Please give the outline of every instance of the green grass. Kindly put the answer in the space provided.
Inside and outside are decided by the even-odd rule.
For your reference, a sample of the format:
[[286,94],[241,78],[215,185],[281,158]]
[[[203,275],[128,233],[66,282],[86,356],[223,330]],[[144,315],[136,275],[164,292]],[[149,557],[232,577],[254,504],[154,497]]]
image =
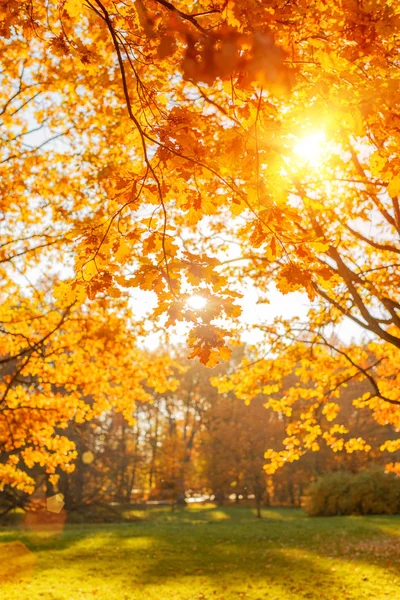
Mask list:
[[[251,508],[214,508],[210,506],[192,506],[173,513],[164,508],[133,512],[132,516],[144,519],[135,523],[104,525],[66,525],[61,533],[55,534],[50,531],[34,532],[22,529],[0,528],[0,562],[3,572],[0,595],[1,600],[244,600],[291,600],[295,599],[342,600],[400,600],[400,517],[357,517],[307,518],[301,510],[280,509],[264,510],[262,521],[257,520]],[[21,542],[31,551],[19,561],[11,557],[23,549]],[[9,575],[4,579],[5,567]]]

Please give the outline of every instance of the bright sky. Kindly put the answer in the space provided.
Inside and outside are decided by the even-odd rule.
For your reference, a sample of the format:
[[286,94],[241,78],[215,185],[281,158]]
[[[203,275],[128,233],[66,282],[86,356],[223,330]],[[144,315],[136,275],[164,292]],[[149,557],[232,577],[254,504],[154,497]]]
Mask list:
[[[243,325],[266,325],[272,322],[277,317],[288,319],[296,317],[305,318],[310,305],[310,301],[305,293],[295,292],[287,294],[281,294],[272,284],[268,297],[269,303],[258,303],[259,295],[253,281],[240,291],[244,296],[240,302],[243,311],[240,321]],[[310,169],[318,169],[329,150],[329,143],[323,130],[309,130],[295,144],[293,150],[300,164]],[[131,306],[138,318],[145,317],[157,304],[155,293],[136,290],[131,293]],[[353,339],[359,339],[366,332],[347,317],[334,333],[345,342],[349,342]],[[187,324],[181,324],[175,328],[176,332],[171,336],[171,340],[178,344],[183,342],[188,330]],[[262,340],[264,334],[256,329],[252,332],[246,333],[242,337],[246,343],[254,344]],[[153,350],[159,343],[160,335],[151,333],[146,345]],[[202,308],[202,297],[194,296],[191,304],[193,308]],[[240,254],[241,249],[232,247],[232,257]]]
[[[269,294],[269,303],[258,303],[259,295],[253,281],[242,290],[243,298],[240,302],[243,312],[239,322],[245,325],[265,325],[270,323],[277,317],[288,319],[295,317],[305,317],[310,304],[307,295],[299,292],[295,292],[283,295],[272,285]],[[327,141],[325,132],[321,130],[310,130],[294,144],[294,152],[302,166],[306,165],[310,169],[317,169],[323,160],[329,145]],[[138,289],[134,290],[130,289],[130,305],[135,316],[138,320],[150,314],[157,304],[156,294]],[[365,332],[349,319],[344,319],[339,331],[334,332],[346,343],[354,338],[359,338]],[[175,328],[175,332],[171,337],[171,341],[179,344],[183,343],[188,330],[188,324],[182,323]],[[252,344],[262,340],[262,333],[256,330],[254,332],[244,334],[243,341]],[[155,349],[160,341],[160,334],[150,333],[145,345],[150,349]],[[46,131],[34,132],[29,141],[34,145],[41,143],[46,136]],[[43,275],[38,269],[32,269],[30,276],[31,280],[35,281]],[[193,308],[199,308],[196,304],[201,303],[201,297],[193,298]],[[232,256],[240,255],[241,249],[232,247]],[[50,270],[60,272],[59,265]],[[62,269],[64,276],[70,276],[70,273]]]
[[[271,286],[269,297],[269,304],[258,303],[259,296],[256,288],[252,285],[248,285],[242,292],[244,298],[240,301],[243,311],[240,321],[243,325],[266,325],[270,323],[277,317],[288,319],[295,317],[305,317],[310,304],[307,295],[299,292],[293,292],[285,295],[279,292],[275,287]],[[130,305],[136,318],[140,319],[150,313],[157,303],[157,299],[154,293],[137,289],[131,291]],[[335,333],[344,343],[349,342],[353,339],[359,339],[365,332],[362,328],[346,317]],[[188,324],[182,323],[174,328],[174,332],[171,336],[171,342],[178,344],[182,344],[188,331]],[[256,330],[243,334],[243,341],[250,344],[255,344],[263,339],[262,332]],[[160,334],[150,333],[145,345],[152,350],[160,344]]]

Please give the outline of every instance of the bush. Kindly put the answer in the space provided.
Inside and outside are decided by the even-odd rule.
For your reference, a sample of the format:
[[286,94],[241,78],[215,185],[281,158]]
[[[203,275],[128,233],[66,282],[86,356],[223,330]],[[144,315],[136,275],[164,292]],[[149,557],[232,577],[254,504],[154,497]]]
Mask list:
[[19,508],[15,508],[0,516],[0,526],[14,527],[19,525],[24,514],[23,510]]
[[304,503],[304,508],[310,516],[358,515],[379,514],[400,514],[400,478],[392,474],[387,474],[378,467],[355,474],[348,472],[335,472],[323,476],[313,483],[310,487]]
[[71,524],[96,523],[110,523],[133,522],[144,520],[133,514],[125,516],[124,511],[121,507],[108,505],[94,504],[92,505],[82,506],[77,510],[71,511],[68,513],[67,522]]

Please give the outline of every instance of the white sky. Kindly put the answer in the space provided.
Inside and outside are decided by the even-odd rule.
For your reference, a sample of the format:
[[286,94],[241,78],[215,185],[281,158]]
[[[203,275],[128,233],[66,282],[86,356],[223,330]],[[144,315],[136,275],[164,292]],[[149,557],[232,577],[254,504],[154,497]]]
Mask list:
[[[239,320],[244,325],[266,325],[272,323],[276,317],[282,317],[288,319],[296,317],[305,318],[310,304],[307,295],[299,292],[293,292],[286,294],[281,293],[272,285],[269,296],[270,304],[258,303],[259,296],[255,286],[250,284],[242,290],[243,296],[240,302],[243,312]],[[130,306],[136,318],[141,319],[150,313],[157,303],[156,293],[135,289],[130,291]],[[358,339],[366,332],[351,320],[346,317],[339,327],[335,329],[335,333],[345,344],[353,339]],[[190,327],[185,323],[181,323],[174,328],[174,332],[171,336],[171,342],[182,345]],[[263,333],[257,330],[243,334],[243,341],[250,344],[255,344],[263,339]],[[152,350],[160,344],[160,334],[150,333],[145,345]]]
[[[262,303],[258,304],[259,296],[254,282],[250,282],[240,291],[244,294],[242,300],[238,302],[242,305],[243,313],[239,321],[244,325],[268,325],[277,317],[288,319],[295,317],[305,318],[310,304],[306,293],[294,292],[283,295],[271,284],[269,296],[269,304]],[[156,294],[138,289],[129,290],[130,304],[135,316],[139,320],[150,314],[157,304]],[[321,138],[320,131],[299,141],[302,145],[296,150],[309,164],[311,168],[321,160],[321,143],[325,144],[325,140]],[[335,334],[345,342],[360,338],[365,331],[346,317],[339,328],[335,330]],[[188,324],[182,323],[175,327],[175,331],[171,336],[171,341],[181,345],[188,330]],[[26,137],[26,141],[34,145],[42,143],[48,133],[45,128]],[[243,340],[248,343],[253,344],[261,341],[263,333],[256,330],[243,335]],[[156,348],[160,341],[160,334],[150,333],[145,345],[150,349]],[[44,275],[37,269],[32,269],[29,277],[34,281]],[[59,271],[62,276],[71,276],[69,272],[58,265],[49,270]],[[241,250],[232,246],[231,250],[232,256],[240,255]],[[57,142],[51,142],[54,146]]]

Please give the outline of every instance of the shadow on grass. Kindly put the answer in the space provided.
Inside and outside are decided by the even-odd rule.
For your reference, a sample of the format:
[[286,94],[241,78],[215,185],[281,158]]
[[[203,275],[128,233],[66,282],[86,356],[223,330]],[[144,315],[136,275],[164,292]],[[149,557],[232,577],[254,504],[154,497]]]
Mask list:
[[[129,519],[130,515],[136,517],[142,520],[164,522],[180,522],[191,523],[208,521],[212,522],[231,519],[238,521],[252,519],[256,519],[256,509],[251,507],[239,506],[222,506],[216,507],[212,504],[189,504],[185,509],[180,508],[173,511],[169,508],[163,507],[147,509],[148,510],[127,509],[123,510],[122,514]],[[286,508],[279,509],[264,509],[262,512],[263,518],[278,520],[289,520],[307,518],[306,514],[298,509]]]
[[[40,537],[21,531],[0,534],[0,541],[19,539],[42,556],[39,575],[45,577],[48,572],[59,571],[78,580],[101,579],[114,589],[125,589],[128,593],[169,584],[175,588],[199,586],[205,590],[235,589],[242,594],[244,589],[273,590],[279,598],[285,598],[288,591],[296,598],[325,598],[321,590],[329,590],[330,597],[345,598],[378,597],[372,587],[366,596],[358,595],[358,586],[368,586],[369,572],[374,573],[382,585],[381,575],[387,568],[390,557],[390,573],[400,573],[400,554],[393,556],[400,544],[400,517],[365,517],[307,518],[300,511],[280,510],[266,511],[267,519],[256,520],[251,509],[190,507],[184,511],[153,513],[150,520],[131,524],[84,526],[67,526],[59,537]],[[389,555],[382,551],[386,544],[389,549]]]

